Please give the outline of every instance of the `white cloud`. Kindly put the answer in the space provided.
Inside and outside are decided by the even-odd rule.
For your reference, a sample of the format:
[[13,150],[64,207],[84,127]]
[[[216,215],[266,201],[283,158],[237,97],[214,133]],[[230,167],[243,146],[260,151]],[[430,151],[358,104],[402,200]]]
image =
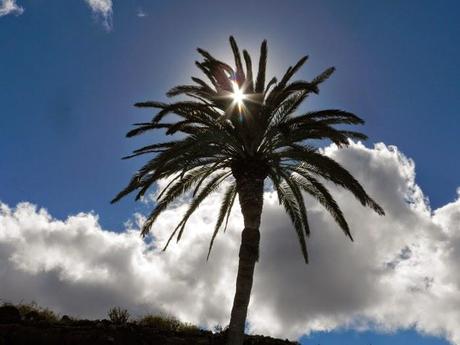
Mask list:
[[[389,331],[412,327],[429,334],[444,336],[456,345],[460,344],[460,199],[431,212],[420,188],[415,184],[415,165],[394,147],[378,144],[372,150],[360,144],[352,144],[348,149],[338,150],[333,146],[326,148],[325,153],[335,158],[351,171],[386,210],[387,216],[381,217],[362,207],[347,193],[333,187],[337,199],[349,221],[355,240],[352,244],[317,203],[307,200],[312,233],[309,243],[311,263],[307,267],[303,262],[295,235],[274,194],[266,192],[261,233],[261,256],[256,270],[249,319],[251,332],[294,338],[316,330],[331,330],[341,327],[360,329],[376,328]],[[186,206],[184,199],[161,217],[153,230],[155,241],[149,244],[142,242],[134,224],[121,234],[101,229],[94,214],[79,214],[62,221],[28,203],[22,203],[13,208],[1,205],[0,221],[0,298],[16,301],[33,300],[64,313],[100,318],[110,306],[117,305],[127,307],[139,314],[147,311],[172,313],[185,320],[207,326],[227,323],[234,290],[238,250],[242,220],[239,211],[235,208],[227,233],[219,235],[209,262],[204,262],[219,204],[217,193],[196,212],[180,244],[174,244],[164,253],[160,248]]]
[[[46,210],[37,208],[29,203],[20,203],[13,210],[2,204],[0,215],[0,298],[12,301],[32,300],[55,309],[60,312],[90,317],[103,317],[110,306],[118,305],[129,308],[135,314],[150,312],[170,312],[185,320],[206,326],[217,323],[224,324],[227,317],[226,312],[230,307],[231,300],[227,288],[233,285],[235,262],[228,263],[225,258],[237,256],[236,245],[236,232],[226,238],[230,243],[217,243],[215,249],[224,255],[217,255],[206,264],[206,252],[202,249],[207,246],[212,227],[211,218],[204,218],[206,212],[213,212],[214,206],[211,200],[203,206],[198,217],[191,219],[190,227],[199,231],[187,233],[180,245],[173,244],[167,252],[141,241],[138,231],[129,229],[132,225],[122,234],[101,229],[96,215],[82,213],[70,217],[64,221],[53,219]],[[177,211],[170,209],[155,227],[155,236],[162,244],[175,222]]]
[[20,6],[16,4],[16,0],[2,0],[0,3],[0,17],[10,14],[21,15],[24,11],[23,7]]
[[104,27],[108,30],[111,30],[112,26],[112,12],[113,14],[112,7],[112,0],[85,0],[85,1],[90,7],[93,12],[96,16],[100,16],[102,19]]
[[147,16],[149,15],[141,8],[138,8],[137,11],[136,15],[138,16],[136,17],[143,18]]
[[[112,9],[113,5],[112,0],[85,0],[85,1],[91,9],[94,14],[98,17],[100,17],[104,26],[108,30],[112,30],[112,17],[113,11]],[[10,14],[19,15],[23,14],[24,8],[16,3],[16,0],[0,0],[0,17],[5,16]],[[142,17],[146,15],[142,10],[139,10],[137,16]]]

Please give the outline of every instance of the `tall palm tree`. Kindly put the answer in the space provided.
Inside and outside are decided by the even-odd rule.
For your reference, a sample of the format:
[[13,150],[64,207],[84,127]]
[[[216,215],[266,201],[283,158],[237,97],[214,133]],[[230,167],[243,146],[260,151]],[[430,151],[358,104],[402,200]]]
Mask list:
[[[174,237],[179,241],[183,234],[187,221],[203,200],[220,187],[225,189],[216,223],[209,247],[208,258],[218,231],[226,226],[235,200],[238,196],[244,223],[241,240],[236,288],[228,334],[228,345],[239,345],[243,344],[245,323],[253,280],[254,267],[258,259],[260,234],[259,229],[263,203],[264,181],[269,177],[281,203],[292,221],[304,259],[308,263],[306,239],[310,233],[303,193],[308,193],[326,208],[346,235],[353,241],[350,230],[341,210],[322,181],[329,181],[348,190],[364,205],[383,215],[384,211],[365,191],[358,181],[345,169],[332,159],[324,155],[312,144],[316,140],[329,140],[341,147],[349,145],[349,139],[366,139],[365,135],[358,132],[335,128],[334,125],[357,125],[365,122],[352,113],[336,109],[297,113],[300,105],[311,94],[317,94],[319,84],[329,78],[334,71],[332,66],[310,81],[290,81],[293,76],[307,60],[306,56],[290,67],[279,81],[274,77],[266,84],[267,42],[261,44],[258,72],[254,79],[250,55],[243,49],[244,68],[240,52],[234,38],[229,38],[235,61],[235,68],[215,58],[205,50],[197,49],[204,60],[194,63],[207,78],[208,82],[192,77],[194,84],[175,86],[166,95],[170,97],[181,95],[187,99],[171,103],[151,101],[136,103],[137,107],[151,107],[159,110],[150,122],[133,124],[137,127],[126,134],[129,138],[154,129],[166,129],[166,135],[179,134],[169,141],[149,145],[136,150],[128,158],[145,154],[152,157],[132,178],[130,182],[111,202],[115,202],[133,191],[137,191],[136,200],[142,197],[149,188],[161,179],[169,178],[170,182],[159,194],[155,206],[142,226],[141,235],[147,235],[158,216],[178,197],[190,191],[190,206],[165,244],[164,250]],[[176,115],[172,122],[164,121],[171,113]]]

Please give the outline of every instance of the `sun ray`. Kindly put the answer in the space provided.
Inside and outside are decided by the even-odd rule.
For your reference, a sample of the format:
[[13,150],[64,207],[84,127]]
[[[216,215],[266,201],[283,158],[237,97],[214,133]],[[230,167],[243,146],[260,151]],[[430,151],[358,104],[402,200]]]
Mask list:
[[242,89],[239,88],[238,84],[234,81],[232,81],[232,84],[233,92],[231,96],[233,99],[235,105],[237,105],[240,112],[244,106],[244,101],[247,97],[244,93]]

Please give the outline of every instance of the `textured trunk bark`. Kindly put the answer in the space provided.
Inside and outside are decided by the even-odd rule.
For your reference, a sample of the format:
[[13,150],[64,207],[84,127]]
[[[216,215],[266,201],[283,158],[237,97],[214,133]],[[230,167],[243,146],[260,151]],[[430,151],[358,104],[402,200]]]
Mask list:
[[244,332],[247,313],[253,281],[254,268],[259,256],[259,246],[260,234],[259,229],[263,203],[263,192],[264,178],[241,176],[237,179],[237,189],[245,226],[242,235],[241,244],[239,254],[239,264],[236,285],[236,289],[228,332],[227,345],[242,345],[244,341]]

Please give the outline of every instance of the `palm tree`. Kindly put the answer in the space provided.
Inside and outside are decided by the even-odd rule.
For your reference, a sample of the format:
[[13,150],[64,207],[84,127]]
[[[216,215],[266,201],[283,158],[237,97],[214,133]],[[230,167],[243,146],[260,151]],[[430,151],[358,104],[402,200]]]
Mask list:
[[[135,104],[135,106],[159,109],[151,122],[133,124],[137,127],[126,134],[129,138],[154,129],[166,129],[166,135],[178,134],[169,141],[149,145],[136,150],[128,158],[146,154],[152,157],[132,178],[130,182],[111,202],[115,202],[133,191],[137,191],[136,201],[160,179],[171,179],[158,196],[156,204],[143,225],[140,233],[145,236],[159,216],[178,197],[190,191],[190,206],[165,244],[164,250],[174,237],[179,241],[183,234],[187,221],[203,200],[219,188],[225,188],[218,216],[209,247],[208,258],[217,234],[222,227],[226,228],[234,201],[238,197],[245,226],[242,232],[236,288],[228,334],[228,345],[239,345],[243,344],[245,323],[253,280],[254,268],[259,256],[260,223],[263,203],[264,181],[269,177],[281,203],[292,221],[304,259],[308,263],[306,240],[310,233],[303,193],[308,193],[326,208],[346,235],[353,240],[347,223],[341,210],[322,181],[329,181],[348,190],[364,205],[383,215],[384,211],[365,191],[358,181],[345,169],[332,159],[324,155],[312,144],[317,140],[329,140],[341,147],[349,145],[349,139],[366,139],[365,135],[358,132],[334,128],[335,125],[357,125],[365,122],[352,113],[336,109],[331,109],[295,114],[302,103],[310,94],[317,94],[319,84],[329,78],[334,71],[332,66],[310,81],[289,81],[307,60],[306,56],[290,67],[279,81],[274,77],[266,84],[267,42],[262,41],[257,75],[254,79],[250,55],[243,49],[244,68],[240,52],[234,38],[229,38],[235,61],[235,68],[215,58],[205,50],[197,49],[204,60],[195,64],[209,81],[193,77],[193,85],[175,86],[166,95],[170,97],[182,95],[185,100],[169,103],[150,101]],[[171,113],[177,115],[172,122],[164,121]]]

